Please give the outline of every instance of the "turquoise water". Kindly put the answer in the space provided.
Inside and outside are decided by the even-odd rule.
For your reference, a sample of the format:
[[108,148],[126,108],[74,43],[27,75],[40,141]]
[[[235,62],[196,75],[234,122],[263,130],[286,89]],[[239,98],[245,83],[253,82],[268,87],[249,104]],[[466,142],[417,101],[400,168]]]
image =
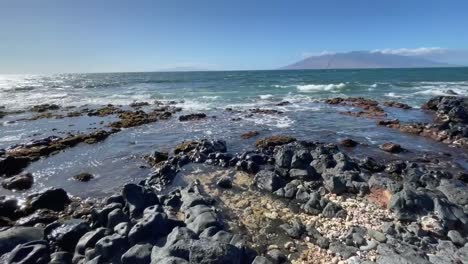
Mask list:
[[[0,187],[0,194],[21,196],[52,186],[64,188],[72,194],[83,197],[108,195],[119,189],[125,182],[137,182],[148,175],[150,169],[140,167],[145,164],[141,157],[155,150],[170,151],[183,140],[209,138],[226,140],[231,153],[254,149],[254,143],[258,138],[280,134],[295,136],[299,139],[335,143],[344,138],[351,138],[361,143],[357,148],[344,150],[354,157],[371,156],[387,160],[400,159],[408,160],[425,155],[440,160],[449,159],[468,169],[468,154],[465,150],[453,148],[426,138],[403,133],[393,129],[378,126],[374,119],[360,118],[338,114],[344,110],[354,110],[341,106],[331,106],[323,103],[318,99],[334,97],[361,96],[383,101],[396,100],[417,107],[411,111],[384,107],[389,117],[405,121],[431,122],[433,114],[416,108],[433,96],[456,93],[460,96],[468,96],[468,68],[439,69],[344,70],[343,70],[208,72],[152,73],[63,74],[57,75],[10,75],[0,76],[0,106],[5,106],[7,111],[25,109],[37,104],[54,103],[64,106],[78,106],[89,107],[111,103],[126,105],[135,101],[174,100],[184,109],[180,114],[203,112],[210,116],[205,120],[194,122],[179,122],[177,116],[167,121],[162,121],[124,130],[95,145],[82,144],[53,156],[35,162],[26,169],[34,174],[35,182],[32,189],[24,193],[12,193]],[[0,148],[52,135],[63,136],[67,133],[90,132],[101,127],[100,121],[108,122],[116,117],[99,118],[86,116],[60,119],[42,119],[34,121],[17,121],[29,114],[10,114],[0,120]],[[378,145],[389,141],[400,143],[411,152],[394,155],[378,150]],[[82,172],[88,172],[97,176],[91,183],[85,184],[71,180],[72,176]],[[247,115],[249,109],[255,107],[280,110],[284,114],[274,115],[257,114]],[[261,133],[258,137],[247,140],[241,139],[240,135],[252,129]],[[286,100],[292,103],[282,107],[276,104]],[[241,111],[237,112],[223,111],[227,106]]]
[[22,109],[41,102],[65,105],[104,104],[110,103],[121,104],[128,104],[134,101],[161,99],[183,101],[180,106],[190,109],[204,109],[228,106],[245,106],[267,104],[272,101],[288,100],[298,102],[322,98],[341,96],[362,96],[385,100],[398,100],[414,106],[418,106],[433,95],[451,94],[450,90],[461,95],[468,95],[468,68],[437,68],[435,69],[391,69],[359,70],[315,70],[293,71],[252,71],[208,72],[148,73],[65,74],[55,75],[8,75],[0,76],[0,104],[12,109]]

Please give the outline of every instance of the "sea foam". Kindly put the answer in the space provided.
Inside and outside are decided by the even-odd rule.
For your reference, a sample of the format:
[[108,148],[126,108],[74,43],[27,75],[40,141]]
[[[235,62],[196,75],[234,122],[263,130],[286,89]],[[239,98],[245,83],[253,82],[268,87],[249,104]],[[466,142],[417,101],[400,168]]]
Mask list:
[[315,84],[299,85],[298,84],[297,89],[302,92],[313,92],[328,91],[332,91],[342,89],[346,87],[346,84],[344,83],[340,83],[338,84]]

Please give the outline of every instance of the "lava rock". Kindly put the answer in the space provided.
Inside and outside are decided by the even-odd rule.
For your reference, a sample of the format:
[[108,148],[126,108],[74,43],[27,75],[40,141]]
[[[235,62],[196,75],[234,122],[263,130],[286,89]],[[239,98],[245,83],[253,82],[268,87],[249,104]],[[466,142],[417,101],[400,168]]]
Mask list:
[[179,116],[179,121],[183,122],[188,121],[199,120],[203,119],[207,117],[206,114],[202,113],[195,113],[193,114],[183,115]]
[[34,181],[33,177],[31,173],[25,173],[5,179],[2,183],[2,187],[9,190],[24,190],[28,189],[32,186]]
[[72,177],[74,178],[72,179],[78,180],[76,181],[87,182],[94,178],[94,176],[92,174],[88,173],[81,173]]
[[49,189],[49,190],[29,196],[27,202],[33,210],[41,209],[48,209],[56,211],[62,211],[71,201],[67,194],[65,190],[61,189]]
[[294,238],[299,239],[305,231],[305,227],[304,226],[300,221],[296,220],[294,220],[291,225],[288,224],[284,224],[280,226],[290,237]]
[[122,264],[147,264],[151,263],[151,254],[153,246],[150,244],[137,244],[132,247],[126,252],[123,254],[121,260]]
[[128,235],[129,240],[132,245],[152,239],[155,239],[162,236],[166,235],[170,232],[167,225],[167,215],[163,213],[153,213],[144,215],[142,219],[139,220],[131,229]]
[[403,151],[403,147],[402,149],[401,145],[389,142],[388,142],[379,146],[379,148],[387,152],[394,153],[399,153]]
[[257,187],[263,190],[270,191],[268,192],[273,192],[279,189],[280,188],[285,186],[286,182],[285,180],[273,171],[266,170],[262,170],[255,175],[254,181]]
[[351,148],[356,147],[359,143],[351,139],[347,138],[342,140],[341,140],[340,144],[345,147]]
[[18,157],[8,156],[6,157],[0,157],[0,176],[11,176],[20,173],[24,168],[28,166],[31,161],[29,158],[23,157]]
[[7,264],[20,263],[28,263],[45,264],[49,263],[50,258],[50,254],[49,247],[47,241],[43,240],[36,240],[38,241],[33,241],[20,245],[14,248],[8,255],[6,262]]
[[232,180],[228,177],[222,177],[216,182],[217,186],[218,186],[225,189],[228,189],[232,188]]
[[88,232],[81,237],[78,242],[75,249],[76,254],[84,256],[85,254],[86,249],[93,248],[94,248],[95,245],[97,241],[98,241],[106,235],[107,229],[105,228],[98,228],[89,232]]
[[145,187],[134,184],[128,184],[123,187],[122,194],[126,204],[125,206],[129,213],[130,217],[134,218],[140,216],[145,208],[160,203],[155,193],[150,190],[145,188]]
[[10,251],[17,246],[23,244],[33,241],[40,240],[44,239],[44,229],[37,227],[13,227],[4,231],[0,231],[0,256]]
[[106,236],[97,241],[95,246],[96,254],[106,260],[111,260],[114,264],[120,262],[122,255],[127,251],[129,247],[128,242],[125,237],[123,237],[117,234]]
[[83,235],[90,231],[90,227],[85,221],[76,219],[72,219],[66,221],[62,223],[53,223],[46,227],[45,231],[47,239],[61,249],[61,250],[69,252],[73,252],[78,242]]

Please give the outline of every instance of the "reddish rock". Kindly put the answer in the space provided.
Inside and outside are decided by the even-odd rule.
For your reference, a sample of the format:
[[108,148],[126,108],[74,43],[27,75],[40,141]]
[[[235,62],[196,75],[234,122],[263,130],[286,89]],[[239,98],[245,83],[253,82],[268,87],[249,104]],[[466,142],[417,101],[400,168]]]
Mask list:
[[259,132],[255,131],[251,131],[247,132],[241,135],[241,138],[244,139],[248,139],[256,136],[259,135]]
[[380,144],[380,149],[381,149],[387,152],[394,153],[398,153],[403,151],[403,149],[399,144],[391,143],[393,142],[388,142],[381,145]]
[[290,143],[296,141],[296,140],[294,137],[279,135],[275,136],[271,136],[263,139],[257,140],[256,145],[257,148],[264,148],[273,147]]
[[341,140],[340,144],[345,147],[350,147],[348,148],[356,147],[359,143],[351,139],[347,138],[342,140]]

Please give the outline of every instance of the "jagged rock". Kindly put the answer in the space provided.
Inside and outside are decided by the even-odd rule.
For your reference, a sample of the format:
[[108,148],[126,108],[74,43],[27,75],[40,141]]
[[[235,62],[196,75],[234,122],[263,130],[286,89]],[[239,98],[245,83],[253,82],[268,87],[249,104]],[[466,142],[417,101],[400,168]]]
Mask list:
[[333,176],[332,177],[324,182],[324,185],[327,190],[332,193],[339,194],[340,194],[346,191],[346,183],[344,182],[343,181],[341,177]]
[[300,221],[296,220],[294,220],[291,225],[288,224],[284,224],[280,226],[290,237],[294,238],[299,239],[305,231],[305,227],[304,226]]
[[457,180],[450,180],[442,179],[442,180],[439,187],[438,188],[449,200],[450,201],[461,206],[468,204],[468,187],[464,182]]
[[257,187],[263,190],[270,191],[268,192],[273,192],[284,186],[286,183],[284,179],[278,175],[273,171],[266,170],[262,170],[255,175],[254,181]]
[[424,215],[433,210],[434,204],[431,198],[427,194],[423,193],[417,192],[411,189],[405,187],[403,190],[393,195],[389,204],[389,208],[395,212],[397,218],[401,220],[416,220],[419,215]]
[[338,213],[344,209],[339,205],[335,203],[329,201],[325,207],[322,212],[323,216],[327,217],[328,218],[332,218],[337,217]]
[[146,189],[145,187],[134,184],[128,184],[123,187],[122,194],[126,204],[125,208],[128,210],[130,217],[135,217],[140,216],[145,208],[159,203],[158,199],[156,195],[153,191]]
[[179,116],[179,121],[183,122],[186,121],[200,120],[206,118],[206,114],[202,113],[197,113],[193,114],[183,115]]

